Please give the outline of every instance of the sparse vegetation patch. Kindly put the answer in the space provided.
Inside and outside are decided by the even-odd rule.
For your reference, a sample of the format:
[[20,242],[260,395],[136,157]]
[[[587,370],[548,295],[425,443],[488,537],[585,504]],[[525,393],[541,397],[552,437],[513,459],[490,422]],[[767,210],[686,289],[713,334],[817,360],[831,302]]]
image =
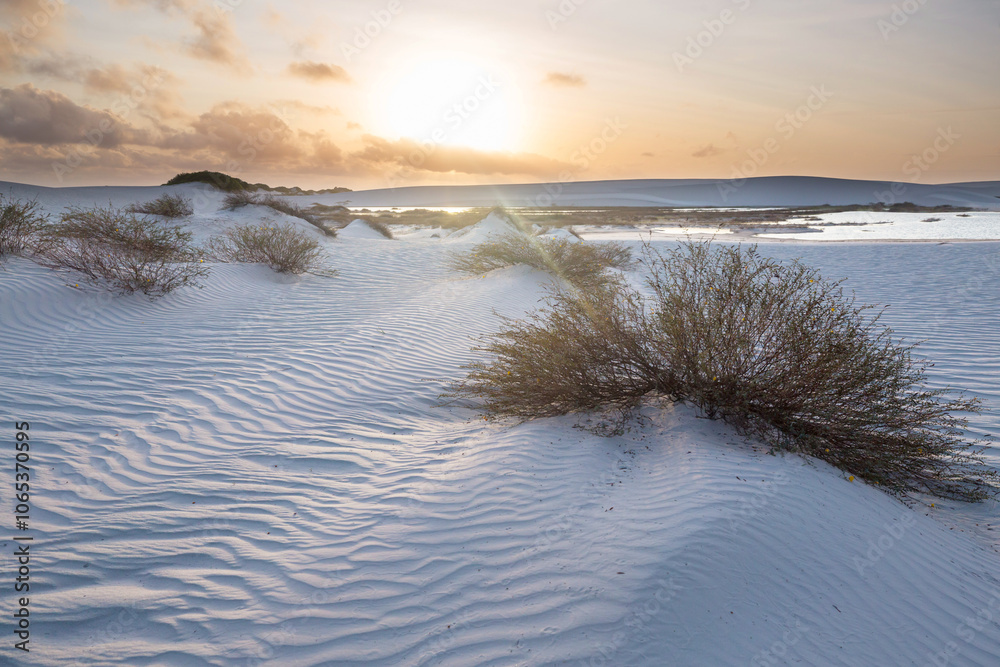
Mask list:
[[956,414],[979,411],[979,401],[926,386],[927,362],[914,358],[914,347],[896,339],[869,305],[858,305],[839,283],[823,280],[817,271],[798,262],[782,263],[759,254],[757,249],[689,242],[661,254],[647,247],[643,264],[648,273],[646,294],[615,281],[587,291],[557,291],[550,298],[549,307],[521,321],[506,319],[500,333],[486,338],[479,349],[487,359],[470,366],[469,376],[452,394],[479,400],[489,416],[527,419],[582,411],[617,410],[620,427],[647,395],[694,404],[708,417],[721,419],[779,449],[795,450],[820,459],[892,493],[922,492],[974,501],[996,492],[997,475],[983,463],[977,444],[962,438],[966,420]]
[[40,212],[37,202],[8,198],[0,193],[0,260],[9,255],[18,255],[33,254],[38,248],[38,234],[48,218]]
[[496,269],[522,264],[544,271],[563,279],[577,288],[586,289],[608,282],[607,269],[627,269],[632,263],[632,256],[628,248],[616,243],[591,244],[555,238],[544,238],[529,236],[520,232],[512,232],[476,245],[471,250],[453,254],[451,260],[452,267],[463,272],[480,275]]
[[319,243],[291,224],[280,225],[266,224],[262,225],[242,225],[229,229],[221,236],[213,238],[209,243],[209,252],[212,259],[227,262],[263,263],[279,273],[301,274],[308,272],[316,267],[322,253]]
[[184,198],[178,195],[174,195],[166,194],[150,202],[129,205],[125,210],[128,212],[147,215],[156,215],[172,219],[192,215],[194,211],[190,200]]
[[91,209],[73,208],[63,215],[60,222],[45,229],[38,262],[53,269],[69,269],[82,275],[88,282],[104,285],[123,294],[141,292],[152,297],[162,296],[184,285],[197,285],[197,279],[207,274],[207,269],[201,261],[201,253],[193,246],[191,233],[121,209],[96,207]]

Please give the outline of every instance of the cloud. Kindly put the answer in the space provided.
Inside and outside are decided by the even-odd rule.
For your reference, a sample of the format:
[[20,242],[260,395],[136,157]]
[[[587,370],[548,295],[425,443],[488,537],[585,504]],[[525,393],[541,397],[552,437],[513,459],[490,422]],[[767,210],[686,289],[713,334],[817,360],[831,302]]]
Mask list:
[[377,169],[389,166],[413,170],[443,173],[455,172],[469,174],[492,175],[498,174],[552,177],[571,168],[569,164],[534,154],[520,153],[487,152],[465,147],[434,145],[426,145],[407,139],[392,141],[372,135],[363,135],[364,148],[350,155],[350,160],[361,162]]
[[187,52],[196,58],[228,66],[243,73],[251,68],[242,52],[241,45],[227,14],[200,9],[190,13],[190,20],[198,32],[197,36],[187,42]]
[[139,63],[127,67],[118,64],[102,65],[90,57],[73,54],[62,54],[33,60],[26,62],[24,69],[35,76],[52,78],[81,84],[87,92],[107,96],[114,101],[126,98],[129,108],[139,108],[141,114],[157,122],[186,116],[177,87],[180,81],[175,75],[160,67]]
[[331,64],[308,61],[290,63],[287,70],[290,74],[316,82],[335,81],[345,83],[350,82],[351,78],[343,68],[337,65]]
[[[40,174],[43,179],[52,179],[53,166],[73,163],[68,171],[61,165],[56,173],[61,182],[71,174],[74,182],[104,178],[134,181],[144,174],[148,180],[158,180],[168,172],[215,169],[261,181],[277,172],[326,178],[401,175],[409,177],[444,173],[525,176],[551,179],[572,166],[537,154],[492,152],[457,146],[424,145],[410,139],[391,140],[368,134],[360,136],[360,145],[344,149],[326,131],[308,131],[297,127],[294,118],[301,113],[330,113],[326,109],[278,101],[271,105],[254,106],[232,101],[221,103],[196,116],[186,115],[170,124],[157,118],[142,119],[142,128],[132,124],[127,110],[115,113],[77,104],[59,92],[38,89],[29,83],[13,88],[0,88],[0,164],[12,174]],[[127,68],[82,69],[91,86],[118,95],[134,73]],[[95,142],[94,129],[106,128]]]
[[67,0],[1,0],[0,5],[0,20],[7,28],[0,30],[0,72],[13,72],[20,71],[26,58],[36,54],[46,45],[56,40],[65,17]]
[[284,120],[281,108],[259,108],[235,102],[227,102],[214,106],[211,110],[196,117],[186,129],[164,138],[159,144],[162,148],[176,150],[210,150],[220,156],[235,160],[252,160],[256,162],[277,164],[286,161],[300,161],[308,151],[298,139],[295,130]]
[[326,37],[335,27],[326,25],[325,17],[314,14],[309,17],[309,24],[312,28],[311,32],[303,33],[300,27],[295,25],[282,14],[269,5],[262,14],[262,23],[273,33],[281,38],[289,47],[296,58],[305,59],[309,53],[313,53],[322,47]]
[[640,155],[643,157],[646,157],[650,158],[655,157],[655,154],[651,152],[644,152]]
[[147,134],[134,128],[116,114],[79,105],[60,93],[49,90],[43,91],[28,83],[12,88],[0,88],[0,136],[16,142],[41,145],[94,143],[93,137],[100,137],[101,146],[111,147],[126,143],[145,143],[150,140]]
[[316,116],[333,115],[341,115],[341,111],[337,108],[326,105],[317,105],[309,104],[300,100],[286,99],[280,99],[273,102],[273,106],[283,110],[286,114],[290,110],[301,112]]
[[555,72],[549,72],[546,77],[543,83],[556,87],[584,87],[587,83],[584,77],[576,74]]
[[219,7],[214,6],[212,0],[116,0],[119,5],[129,7],[146,5],[166,15],[183,17],[195,29],[195,34],[183,41],[182,50],[192,57],[228,67],[240,73],[248,73],[251,68],[231,19],[231,14]]
[[718,155],[724,152],[724,151],[713,144],[709,144],[691,154],[692,157],[699,158],[704,158]]

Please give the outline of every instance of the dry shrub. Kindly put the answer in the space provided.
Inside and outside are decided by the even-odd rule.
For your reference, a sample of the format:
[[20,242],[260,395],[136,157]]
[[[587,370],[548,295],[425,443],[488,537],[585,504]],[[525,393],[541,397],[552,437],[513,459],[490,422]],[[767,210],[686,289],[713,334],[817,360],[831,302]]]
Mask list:
[[223,201],[223,209],[232,211],[245,206],[252,205],[258,205],[260,202],[260,197],[254,192],[250,190],[237,190],[226,195]]
[[263,263],[279,273],[299,274],[308,272],[315,267],[322,253],[318,242],[291,224],[279,225],[242,225],[229,229],[221,236],[213,238],[209,243],[209,253],[213,259],[228,262]]
[[452,255],[451,265],[454,269],[468,273],[480,275],[496,269],[522,264],[550,273],[581,289],[591,289],[609,280],[606,270],[610,268],[625,269],[632,265],[632,255],[628,248],[616,243],[589,244],[558,239],[533,237],[520,233],[512,232],[476,245],[469,251]]
[[61,222],[46,229],[38,262],[53,269],[69,269],[82,274],[89,282],[105,285],[123,294],[141,292],[152,297],[162,296],[184,285],[197,285],[197,279],[207,274],[207,269],[201,262],[200,253],[191,244],[191,233],[119,209],[95,207],[91,209],[72,208],[62,216]]
[[470,374],[452,395],[480,399],[489,416],[527,419],[583,411],[617,409],[620,428],[645,395],[691,402],[710,417],[722,419],[773,446],[810,454],[893,493],[923,492],[966,500],[978,500],[996,492],[996,474],[984,465],[977,444],[962,439],[965,421],[954,413],[979,411],[978,401],[926,386],[927,362],[913,358],[914,345],[904,345],[868,306],[845,294],[839,282],[824,281],[817,271],[798,262],[782,263],[745,248],[689,242],[662,254],[647,248],[643,263],[648,271],[646,296],[616,281],[588,293],[555,292],[546,310],[533,313],[524,321],[505,320],[500,333],[487,338],[479,349],[491,359],[469,366]]
[[9,255],[19,255],[32,254],[38,249],[38,234],[46,222],[46,216],[40,213],[37,202],[31,201],[9,199],[0,194],[0,260]]
[[140,204],[133,204],[125,208],[126,212],[148,215],[156,215],[168,218],[177,218],[192,215],[194,211],[190,200],[184,198],[178,195],[174,195],[166,194],[152,201]]
[[223,210],[233,210],[250,205],[264,206],[293,217],[299,218],[306,221],[315,226],[328,236],[336,236],[336,231],[329,228],[316,216],[312,213],[291,202],[286,199],[269,194],[264,195],[250,191],[244,190],[231,193],[224,198],[223,205]]

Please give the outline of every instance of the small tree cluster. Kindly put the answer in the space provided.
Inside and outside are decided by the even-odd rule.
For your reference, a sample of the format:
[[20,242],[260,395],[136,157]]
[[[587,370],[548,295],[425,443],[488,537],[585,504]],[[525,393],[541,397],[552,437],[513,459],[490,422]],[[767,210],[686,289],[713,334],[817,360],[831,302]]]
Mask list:
[[783,263],[764,257],[753,249],[689,242],[662,254],[647,248],[643,263],[648,272],[646,295],[615,281],[585,292],[555,292],[547,309],[532,314],[525,321],[505,320],[502,329],[479,348],[490,359],[471,365],[467,381],[454,389],[454,395],[477,398],[490,416],[528,419],[584,411],[617,409],[621,426],[645,395],[691,402],[711,418],[720,418],[776,447],[810,454],[893,493],[923,492],[973,501],[995,492],[996,474],[982,462],[979,450],[961,437],[966,421],[954,413],[979,411],[978,401],[926,386],[927,362],[913,358],[913,346],[894,339],[892,330],[880,324],[879,315],[844,293],[841,283],[824,281],[816,271],[798,262]]
[[172,219],[192,215],[194,211],[190,200],[184,198],[178,195],[174,195],[166,194],[152,201],[139,204],[133,204],[126,207],[126,211],[132,213],[148,215],[156,215]]
[[608,280],[606,269],[625,269],[633,264],[630,249],[616,243],[590,244],[559,239],[534,237],[518,232],[512,232],[476,245],[467,252],[453,254],[451,264],[454,269],[468,273],[481,275],[492,270],[522,264],[547,272],[580,289],[589,289],[602,284]]
[[184,285],[197,285],[197,279],[207,274],[207,268],[201,263],[200,252],[193,246],[191,233],[119,209],[98,207],[93,209],[72,208],[62,216],[61,222],[46,228],[39,255],[39,263],[54,269],[68,269],[82,274],[88,282],[105,285],[121,293],[141,292],[152,297],[164,295]]
[[253,190],[254,186],[243,180],[220,172],[212,171],[200,171],[198,172],[190,172],[178,174],[165,183],[166,186],[190,183],[205,183],[224,191],[232,192],[246,190]]
[[319,243],[291,224],[279,225],[266,225],[242,225],[229,229],[222,235],[210,240],[208,249],[211,257],[219,261],[230,262],[264,263],[277,272],[296,274],[306,273],[316,266],[322,254]]

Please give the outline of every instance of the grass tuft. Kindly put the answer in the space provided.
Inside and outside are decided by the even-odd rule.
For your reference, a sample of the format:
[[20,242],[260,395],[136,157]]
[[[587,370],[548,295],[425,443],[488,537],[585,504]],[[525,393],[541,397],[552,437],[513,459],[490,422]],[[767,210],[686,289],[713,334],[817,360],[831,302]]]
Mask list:
[[468,251],[452,254],[451,265],[456,270],[476,275],[480,275],[496,269],[522,264],[547,272],[581,289],[591,289],[608,281],[607,269],[625,269],[632,265],[632,254],[625,246],[615,243],[590,244],[559,239],[534,237],[518,232],[511,232],[478,244]]
[[387,239],[394,239],[393,232],[387,224],[376,219],[366,219],[364,222],[372,229]]
[[251,205],[264,206],[290,216],[299,218],[315,226],[327,236],[336,236],[336,231],[328,227],[314,214],[283,198],[268,194],[260,194],[250,191],[236,191],[225,196],[223,203],[223,210],[234,210]]

